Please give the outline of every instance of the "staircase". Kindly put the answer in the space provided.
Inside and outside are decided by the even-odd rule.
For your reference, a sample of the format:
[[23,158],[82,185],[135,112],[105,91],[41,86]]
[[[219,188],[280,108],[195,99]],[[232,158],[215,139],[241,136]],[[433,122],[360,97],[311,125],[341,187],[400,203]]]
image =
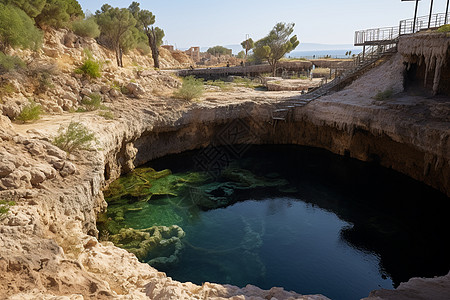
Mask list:
[[289,98],[285,101],[278,104],[272,113],[272,118],[275,122],[280,121],[287,121],[295,108],[304,106],[310,102],[333,91],[335,91],[347,85],[360,76],[375,66],[381,60],[391,56],[398,51],[395,43],[394,45],[371,46],[364,54],[362,53],[354,58],[354,67],[344,72],[333,80],[306,94],[301,95]]
[[272,113],[273,124],[275,125],[278,121],[287,121],[289,117],[296,107],[301,107],[318,98],[327,94],[331,91],[335,91],[341,89],[388,57],[391,56],[397,52],[397,44],[400,36],[409,34],[413,34],[421,30],[436,28],[448,23],[447,13],[436,14],[410,19],[400,21],[399,26],[370,29],[355,32],[354,46],[363,46],[363,52],[358,55],[354,58],[354,67],[346,71],[328,83],[323,85],[309,93],[290,98],[283,102],[278,104]]

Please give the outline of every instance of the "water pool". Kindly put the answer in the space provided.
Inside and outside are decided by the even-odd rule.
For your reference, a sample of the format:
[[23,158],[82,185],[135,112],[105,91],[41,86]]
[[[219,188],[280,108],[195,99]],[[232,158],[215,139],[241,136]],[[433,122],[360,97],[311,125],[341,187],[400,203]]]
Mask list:
[[107,213],[100,216],[98,224],[102,237],[136,254],[141,261],[149,263],[178,281],[189,281],[200,284],[206,281],[241,286],[253,284],[265,289],[277,286],[303,294],[323,294],[333,299],[358,299],[367,296],[372,289],[392,288],[414,276],[433,276],[447,274],[450,268],[449,247],[442,242],[450,230],[445,214],[449,207],[449,199],[436,191],[393,171],[312,148],[292,146],[253,146],[240,157],[229,156],[217,161],[205,160],[205,150],[193,151],[156,160],[113,183],[105,194],[109,204]]

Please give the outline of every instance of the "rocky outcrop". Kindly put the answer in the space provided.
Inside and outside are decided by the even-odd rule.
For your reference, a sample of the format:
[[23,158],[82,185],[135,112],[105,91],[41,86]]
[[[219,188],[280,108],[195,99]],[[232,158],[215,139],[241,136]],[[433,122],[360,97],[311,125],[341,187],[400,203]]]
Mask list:
[[445,33],[420,33],[412,36],[400,37],[398,45],[398,50],[404,57],[405,62],[407,63],[409,68],[411,64],[425,65],[424,78],[424,83],[426,86],[428,76],[432,77],[432,88],[434,95],[438,92],[442,74],[442,69],[448,62],[448,53],[450,46],[450,37]]
[[[248,89],[218,94],[210,93],[198,102],[190,103],[151,95],[151,89],[159,86],[176,87],[180,82],[161,72],[128,70],[106,73],[108,80],[134,77],[139,79],[138,86],[131,86],[133,99],[100,82],[87,82],[64,73],[56,83],[67,95],[64,99],[73,102],[83,95],[100,91],[115,116],[114,120],[108,120],[94,113],[52,115],[34,124],[14,124],[6,117],[0,116],[0,198],[17,202],[0,222],[0,295],[14,299],[51,298],[55,296],[66,296],[70,299],[206,299],[247,299],[327,299],[323,296],[304,296],[278,288],[265,291],[253,286],[241,289],[231,286],[207,283],[202,286],[175,281],[146,264],[139,263],[136,256],[107,242],[100,243],[97,239],[96,216],[107,207],[101,190],[123,173],[154,158],[173,153],[216,145],[261,144],[267,143],[308,145],[322,148],[366,161],[373,161],[402,172],[435,187],[450,196],[450,180],[446,174],[450,174],[450,133],[448,121],[449,101],[401,94],[403,66],[401,56],[396,56],[392,60],[373,70],[342,91],[317,100],[306,106],[297,108],[285,123],[273,123],[271,113],[278,103],[296,93],[264,93]],[[74,118],[95,132],[98,142],[96,149],[91,151],[80,151],[70,155],[54,147],[50,142],[60,126],[70,123]],[[372,99],[379,92],[389,88],[394,91],[394,97],[381,101]],[[143,245],[152,238],[143,234]],[[448,282],[446,277],[438,279]]]

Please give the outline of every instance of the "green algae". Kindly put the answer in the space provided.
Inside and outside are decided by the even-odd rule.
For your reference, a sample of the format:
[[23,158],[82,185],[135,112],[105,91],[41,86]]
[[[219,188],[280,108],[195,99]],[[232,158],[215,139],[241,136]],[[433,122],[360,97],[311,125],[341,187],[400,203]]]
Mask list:
[[[263,191],[270,189],[290,191],[288,182],[277,174],[257,175],[233,162],[222,172],[220,178],[214,180],[208,176],[206,172],[187,172],[173,174],[169,169],[158,171],[148,167],[139,168],[112,183],[104,193],[108,206],[108,210],[98,216],[97,225],[102,238],[106,239],[136,255],[139,260],[159,267],[176,262],[183,248],[183,238],[185,234],[182,227],[197,221],[201,211],[225,207],[245,199],[241,193]],[[258,236],[248,233],[249,247],[256,242]]]
[[181,240],[185,234],[181,227],[174,225],[169,227],[165,226],[155,226],[145,229],[138,230],[131,228],[122,228],[118,234],[110,236],[110,240],[117,246],[121,247],[134,254],[140,260],[150,263],[151,265],[175,263],[183,247]]

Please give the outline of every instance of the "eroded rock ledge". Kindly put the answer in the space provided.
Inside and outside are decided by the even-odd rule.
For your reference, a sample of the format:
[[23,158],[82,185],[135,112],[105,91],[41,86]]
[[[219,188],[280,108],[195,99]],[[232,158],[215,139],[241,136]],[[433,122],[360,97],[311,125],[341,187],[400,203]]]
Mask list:
[[[374,161],[422,181],[450,195],[450,132],[448,118],[450,108],[448,99],[415,97],[400,94],[383,102],[371,99],[378,91],[391,88],[398,93],[401,89],[402,64],[400,55],[378,68],[373,70],[344,90],[297,109],[286,123],[272,124],[271,111],[286,94],[242,93],[212,95],[198,103],[187,103],[146,99],[119,100],[113,104],[118,117],[110,122],[90,113],[77,116],[77,120],[88,125],[97,135],[101,149],[63,158],[74,165],[76,171],[68,176],[42,172],[47,178],[34,186],[0,192],[0,197],[17,201],[8,216],[0,224],[0,294],[16,299],[50,298],[63,295],[73,299],[91,298],[154,299],[247,299],[327,299],[322,296],[303,296],[277,288],[266,291],[250,286],[243,288],[206,283],[202,286],[174,281],[146,264],[139,263],[135,256],[108,243],[99,243],[96,238],[95,220],[97,213],[106,208],[101,189],[124,172],[157,157],[215,144],[238,143],[271,144],[294,144],[320,147],[342,155],[347,155],[366,161]],[[33,149],[26,146],[32,143],[47,150],[33,156],[33,164],[48,163],[48,141],[61,124],[70,122],[73,117],[62,115],[43,120],[36,124],[11,126],[8,120],[2,118],[1,135],[2,147],[15,155],[29,155]],[[238,129],[239,134],[230,139],[226,132],[231,129]],[[440,278],[440,287],[450,285],[448,278]]]

